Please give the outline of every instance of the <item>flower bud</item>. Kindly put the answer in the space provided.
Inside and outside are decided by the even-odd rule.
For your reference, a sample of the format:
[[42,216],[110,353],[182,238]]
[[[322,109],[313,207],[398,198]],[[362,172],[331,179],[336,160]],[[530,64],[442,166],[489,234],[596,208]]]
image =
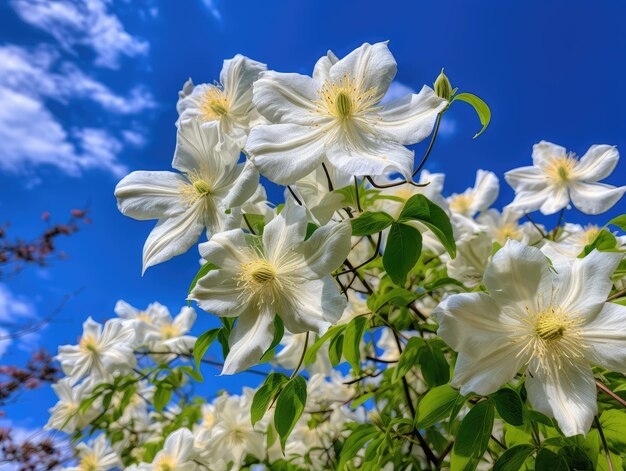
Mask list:
[[434,90],[437,96],[446,100],[449,101],[452,95],[452,88],[450,82],[447,77],[444,73],[443,67],[441,72],[437,78],[434,84]]

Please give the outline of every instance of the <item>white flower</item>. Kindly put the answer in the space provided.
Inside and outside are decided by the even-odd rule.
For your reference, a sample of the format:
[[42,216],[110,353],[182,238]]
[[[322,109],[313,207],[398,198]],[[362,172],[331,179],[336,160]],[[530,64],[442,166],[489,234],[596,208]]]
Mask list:
[[563,433],[568,436],[587,432],[597,411],[595,383],[591,365],[597,365],[622,373],[626,372],[626,307],[606,302],[612,287],[610,276],[622,258],[621,254],[594,251],[586,257],[565,263],[555,263],[553,271],[548,260],[539,249],[510,240],[494,257],[486,271],[483,282],[490,293],[466,293],[453,295],[444,300],[435,311],[439,326],[438,334],[459,354],[452,384],[461,387],[461,394],[472,392],[483,395],[489,394],[513,379],[520,369],[527,366],[525,383],[532,408],[556,419]]
[[[163,319],[170,317],[169,311],[167,307],[162,305],[158,302],[152,303],[144,310],[137,309],[126,302],[122,300],[119,300],[114,307],[114,312],[121,318],[127,321],[139,322],[143,322],[150,325],[158,323]],[[140,344],[144,341],[138,334],[136,337],[136,343]]]
[[413,153],[404,146],[421,141],[430,134],[438,113],[447,106],[447,102],[436,96],[433,90],[424,86],[419,94],[411,94],[382,105],[380,103],[396,73],[396,63],[385,42],[372,45],[366,43],[339,61],[331,52],[319,60],[311,77],[290,73],[264,72],[255,83],[253,100],[257,108],[272,124],[255,126],[250,132],[246,149],[262,174],[278,184],[291,184],[310,173],[325,162],[350,175],[381,175],[389,171],[397,171],[410,178],[413,167]]
[[[312,345],[317,339],[316,335],[304,333],[294,334],[286,331],[281,340],[280,344],[283,348],[274,356],[273,363],[285,369],[295,369],[298,365],[308,336],[308,345]],[[316,374],[329,375],[333,370],[328,353],[328,347],[325,343],[318,351],[313,362],[310,364],[306,365],[306,370],[312,374]]]
[[190,331],[197,317],[194,309],[186,306],[181,308],[179,314],[173,319],[168,310],[167,315],[150,324],[143,322],[136,327],[147,345],[155,352],[163,352],[186,353],[192,351],[196,338],[185,334]]
[[83,334],[78,345],[67,345],[59,347],[59,354],[55,357],[61,364],[63,372],[69,377],[74,384],[84,377],[90,375],[95,379],[106,381],[110,379],[113,372],[125,372],[131,369],[136,363],[133,348],[135,334],[133,328],[119,319],[113,319],[106,322],[104,326],[94,321],[89,317],[83,324]]
[[510,208],[506,208],[501,212],[493,208],[480,213],[476,220],[480,224],[485,227],[487,233],[493,242],[503,245],[510,239],[516,240],[528,245],[532,245],[540,241],[543,238],[542,231],[545,235],[545,229],[540,225],[534,227],[532,223],[528,222],[520,224],[519,221],[523,214],[511,210]]
[[515,200],[508,206],[519,211],[531,212],[538,209],[544,214],[553,214],[569,205],[570,199],[576,208],[587,214],[600,214],[612,207],[622,196],[626,190],[626,186],[616,187],[598,182],[611,174],[619,160],[619,153],[615,147],[606,145],[593,145],[579,161],[573,153],[567,153],[566,148],[544,141],[533,146],[533,165],[512,170],[505,174],[505,178],[515,191]]
[[498,196],[499,190],[499,180],[493,172],[482,170],[478,170],[476,176],[474,187],[466,189],[463,193],[457,194],[452,194],[448,199],[449,208],[452,213],[472,218],[476,213],[486,210],[494,203]]
[[231,141],[226,141],[218,152],[215,147],[217,140],[217,128],[202,128],[195,119],[180,123],[177,136],[177,144],[172,166],[183,173],[160,171],[135,171],[120,181],[115,190],[119,210],[127,216],[140,220],[159,219],[146,241],[143,252],[143,270],[183,253],[196,243],[205,228],[209,237],[215,233],[239,226],[241,219],[235,210],[228,215],[227,210],[241,206],[257,191],[259,175],[253,165],[249,162],[238,164],[240,149]]
[[98,415],[98,411],[92,407],[88,407],[85,413],[80,413],[80,408],[81,402],[89,396],[93,388],[93,383],[90,381],[86,381],[76,386],[72,387],[72,383],[69,378],[63,378],[57,383],[52,385],[52,388],[59,400],[49,411],[50,417],[45,428],[60,430],[70,433],[83,429],[87,425]]
[[340,266],[349,252],[351,228],[348,223],[330,223],[317,229],[306,242],[307,222],[305,208],[287,204],[279,216],[266,225],[262,237],[246,236],[242,230],[232,230],[215,235],[210,241],[199,246],[203,258],[221,268],[211,271],[199,280],[190,296],[204,310],[224,317],[240,317],[230,335],[230,352],[225,360],[222,374],[231,374],[244,370],[257,362],[271,344],[274,330],[274,316],[279,315],[287,329],[292,333],[313,332],[322,333],[340,317],[345,305],[345,300],[329,273]]
[[462,237],[457,243],[457,253],[455,258],[448,261],[447,266],[448,276],[458,280],[467,286],[472,287],[478,286],[481,282],[492,253],[493,246],[491,238],[484,232],[480,232],[470,236]]
[[197,464],[194,460],[194,438],[192,432],[185,428],[181,428],[170,434],[165,441],[163,449],[156,454],[151,464],[143,464],[138,467],[141,471],[194,471],[199,468]]
[[118,469],[123,467],[119,456],[109,445],[106,440],[106,436],[102,434],[88,444],[80,442],[76,447],[78,454],[78,462],[77,466],[66,468],[69,471],[107,471],[115,468]]
[[[551,259],[555,260],[560,257],[575,258],[579,256],[583,251],[585,247],[593,242],[600,231],[600,227],[591,224],[584,227],[577,224],[566,223],[558,233],[556,241],[544,240],[541,249],[543,253]],[[616,244],[615,249],[619,249],[626,244],[626,236],[616,236]]]
[[198,120],[205,127],[213,127],[217,129],[220,143],[227,137],[236,142],[240,149],[244,146],[250,127],[259,117],[252,102],[252,84],[258,78],[259,74],[267,69],[266,65],[255,61],[238,54],[233,59],[225,60],[220,76],[220,84],[200,84],[194,87],[192,82],[188,79],[179,95],[180,99],[177,105],[177,109],[180,115],[179,123],[188,119]]

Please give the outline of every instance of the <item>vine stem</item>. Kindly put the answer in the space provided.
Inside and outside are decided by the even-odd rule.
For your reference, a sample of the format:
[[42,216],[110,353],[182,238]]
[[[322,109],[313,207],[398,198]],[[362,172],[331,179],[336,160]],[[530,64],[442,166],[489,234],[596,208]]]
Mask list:
[[289,379],[293,379],[298,373],[303,363],[307,349],[308,345],[309,337],[309,332],[306,332],[305,340],[303,349],[298,363],[296,367],[292,373]]
[[626,407],[626,400],[623,399],[615,393],[600,381],[596,379],[596,383],[597,387],[610,396],[618,402],[624,407]]
[[607,461],[609,471],[614,471],[614,469],[607,442],[600,422],[597,416],[593,418],[598,429]]
[[441,111],[438,115],[432,137],[426,152],[417,168],[413,173],[414,178],[424,166],[432,150],[438,131],[443,113]]

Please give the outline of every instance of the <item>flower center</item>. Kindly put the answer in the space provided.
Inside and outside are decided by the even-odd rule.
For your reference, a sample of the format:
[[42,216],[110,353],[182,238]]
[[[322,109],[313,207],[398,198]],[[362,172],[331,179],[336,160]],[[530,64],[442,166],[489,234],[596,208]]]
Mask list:
[[268,261],[264,259],[258,259],[246,264],[243,268],[242,278],[245,278],[247,283],[257,285],[263,285],[272,282],[276,277],[276,271]]
[[174,460],[171,456],[167,455],[162,455],[155,464],[155,469],[159,471],[173,471],[175,468],[175,464]]
[[211,191],[211,189],[209,185],[205,180],[199,179],[195,181],[194,181],[192,185],[197,194],[201,197],[208,195]]
[[79,464],[79,468],[83,471],[97,471],[98,467],[98,461],[95,453],[88,453],[82,457]]
[[520,229],[516,224],[512,223],[506,223],[499,228],[496,232],[496,238],[499,243],[503,245],[509,239],[517,240],[520,235]]
[[466,213],[470,208],[472,201],[472,196],[465,194],[459,194],[452,197],[449,205],[450,209],[454,212],[461,213]]
[[82,337],[79,344],[81,350],[85,353],[98,354],[98,343],[94,336],[90,334],[87,334]]
[[548,164],[545,170],[548,179],[556,184],[564,184],[569,182],[572,178],[576,161],[575,157],[572,155],[565,155],[554,159]]
[[160,327],[161,336],[162,335],[164,339],[169,339],[180,336],[180,329],[174,325],[172,324],[165,324]]
[[196,171],[187,175],[189,182],[182,185],[180,189],[180,192],[183,198],[191,205],[200,199],[211,196],[215,190],[212,184],[213,182],[201,175]]
[[342,91],[336,96],[335,103],[335,109],[338,116],[345,119],[351,116],[352,110],[352,102],[350,96],[346,93]]
[[542,339],[549,342],[559,340],[563,337],[567,327],[565,320],[560,316],[542,314],[536,321],[535,330],[538,336]]
[[374,89],[368,89],[364,90],[362,85],[345,74],[339,82],[326,81],[318,91],[318,99],[314,101],[317,111],[325,115],[333,117],[341,122],[347,121],[354,117],[376,109],[376,104],[379,100]]
[[203,117],[206,121],[218,120],[228,113],[230,105],[230,101],[220,86],[214,85],[209,88],[202,97],[202,101],[199,107]]

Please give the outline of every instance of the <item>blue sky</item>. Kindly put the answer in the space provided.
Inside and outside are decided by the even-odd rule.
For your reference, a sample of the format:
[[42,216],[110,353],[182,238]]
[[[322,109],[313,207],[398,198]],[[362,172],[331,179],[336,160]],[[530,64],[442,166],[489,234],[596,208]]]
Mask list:
[[[433,82],[443,66],[453,85],[481,96],[491,107],[493,117],[489,129],[477,140],[470,139],[480,127],[471,109],[458,103],[448,112],[427,168],[447,173],[446,192],[459,192],[472,185],[477,168],[493,169],[500,177],[508,169],[529,164],[532,145],[542,139],[560,144],[582,155],[591,144],[612,144],[626,150],[626,94],[622,86],[626,65],[626,35],[622,34],[626,5],[618,1],[499,2],[495,1],[358,1],[317,0],[308,2],[227,0],[141,1],[6,0],[0,3],[0,222],[10,221],[12,234],[28,238],[41,231],[40,214],[45,210],[63,222],[69,209],[89,203],[94,223],[60,245],[71,257],[45,269],[32,268],[0,285],[0,320],[17,317],[25,322],[51,313],[66,294],[85,288],[54,321],[36,336],[5,346],[2,363],[20,363],[35,344],[54,351],[59,344],[74,343],[88,314],[101,321],[111,317],[118,298],[140,307],[158,299],[175,313],[184,303],[187,286],[198,267],[198,254],[194,251],[151,269],[141,278],[141,249],[153,223],[130,220],[117,211],[112,189],[125,172],[138,169],[168,170],[174,149],[177,91],[189,76],[197,83],[217,80],[223,59],[240,53],[268,64],[271,69],[309,74],[316,60],[330,48],[341,57],[364,42],[388,41],[399,65],[398,84],[415,89]],[[55,396],[46,388],[23,397],[9,412],[13,422],[27,428],[43,425]],[[255,376],[213,377],[214,370],[207,370],[206,394],[259,382]],[[626,212],[626,201],[620,201],[608,214],[589,219],[572,210],[566,215],[569,221],[604,223],[612,216]],[[608,183],[624,184],[626,162],[621,161]],[[199,310],[198,333],[215,324],[215,319]],[[514,192],[502,181],[498,207],[511,201]],[[269,196],[276,201],[282,193],[273,187]],[[554,225],[555,216],[544,221]]]

